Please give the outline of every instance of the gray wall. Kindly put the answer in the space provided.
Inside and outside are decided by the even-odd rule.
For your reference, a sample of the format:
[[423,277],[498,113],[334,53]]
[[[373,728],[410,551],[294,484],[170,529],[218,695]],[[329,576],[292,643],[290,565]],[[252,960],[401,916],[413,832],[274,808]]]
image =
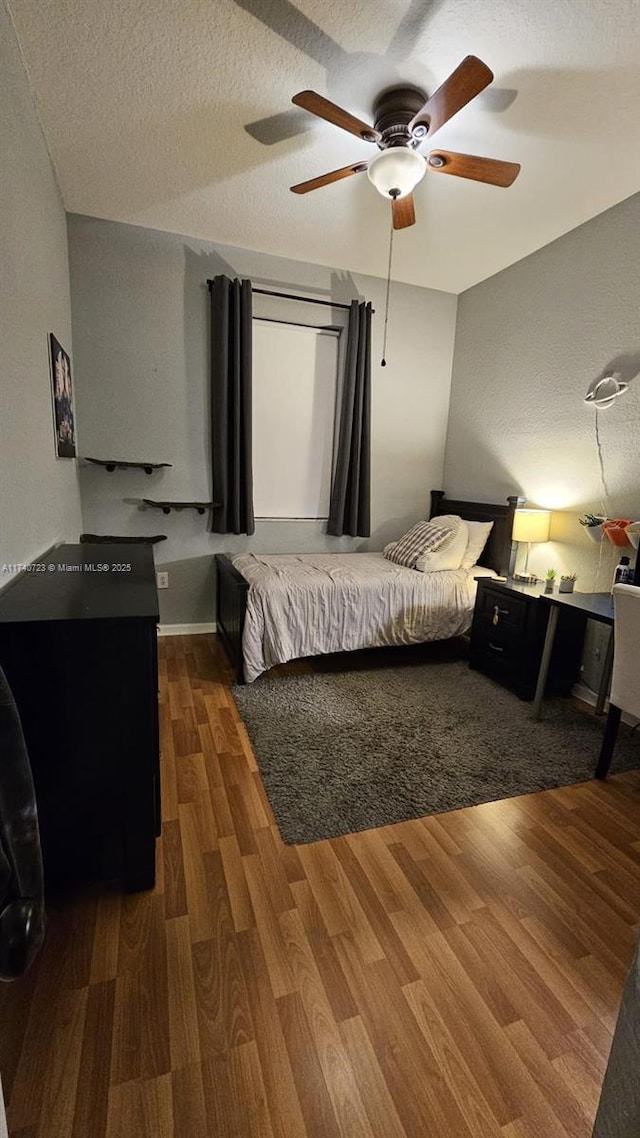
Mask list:
[[[163,532],[170,539],[156,547],[156,567],[170,569],[170,588],[160,593],[162,623],[196,623],[214,620],[212,556],[216,551],[250,549],[275,552],[379,548],[426,512],[430,488],[441,486],[457,300],[451,295],[400,284],[392,285],[387,368],[380,369],[385,281],[132,226],[71,215],[68,220],[78,417],[84,455],[172,462],[174,469],[150,476],[80,467],[84,523],[86,531],[126,534]],[[141,509],[135,500],[144,497],[189,499],[210,497],[208,401],[208,278],[219,272],[250,277],[256,285],[297,290],[343,302],[357,296],[372,300],[377,313],[374,319],[372,391],[372,536],[370,542],[326,537],[323,522],[310,521],[260,521],[253,539],[209,534],[204,517],[188,512],[168,515]],[[321,323],[332,322],[330,309],[255,297],[255,314]],[[386,250],[381,245],[381,269]]]
[[11,574],[1,571],[6,564],[27,563],[58,540],[78,540],[81,522],[76,462],[55,458],[48,351],[48,332],[53,332],[71,356],[71,321],[65,215],[4,0],[0,0],[0,311],[0,587],[6,584]]
[[[511,492],[523,493],[531,504],[554,509],[551,545],[532,546],[530,568],[543,572],[549,566],[578,573],[578,589],[607,591],[618,554],[608,541],[596,546],[586,537],[576,518],[584,510],[601,513],[604,498],[609,517],[640,518],[640,327],[640,195],[635,195],[508,269],[460,295],[444,478],[448,492],[500,499]],[[598,418],[607,493],[603,493],[595,434],[595,411],[582,401],[590,382],[612,370],[631,383],[630,390]]]

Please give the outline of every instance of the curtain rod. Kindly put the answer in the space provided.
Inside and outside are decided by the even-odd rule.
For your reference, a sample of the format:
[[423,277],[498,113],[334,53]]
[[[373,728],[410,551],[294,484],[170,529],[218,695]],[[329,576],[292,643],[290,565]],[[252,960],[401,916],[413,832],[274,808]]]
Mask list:
[[[299,301],[331,307],[349,310],[352,305],[349,304],[318,298],[300,296],[295,294],[255,287],[252,287],[252,292],[260,294]],[[213,279],[208,279],[207,284],[210,288],[213,283]],[[372,314],[376,310],[372,309]]]
[[254,317],[258,322],[265,323],[273,323],[281,326],[283,325],[304,328],[318,332],[326,332],[339,334],[340,328],[332,326],[323,326],[309,325],[308,323],[265,317]]

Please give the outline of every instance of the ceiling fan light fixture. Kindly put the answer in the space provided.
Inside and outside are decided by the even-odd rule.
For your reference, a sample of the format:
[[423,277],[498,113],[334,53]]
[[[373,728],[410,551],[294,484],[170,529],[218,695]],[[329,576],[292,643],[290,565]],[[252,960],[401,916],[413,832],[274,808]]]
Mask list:
[[388,199],[403,198],[410,194],[426,174],[426,162],[423,156],[411,148],[395,146],[382,151],[370,162],[367,171],[368,178],[382,196]]

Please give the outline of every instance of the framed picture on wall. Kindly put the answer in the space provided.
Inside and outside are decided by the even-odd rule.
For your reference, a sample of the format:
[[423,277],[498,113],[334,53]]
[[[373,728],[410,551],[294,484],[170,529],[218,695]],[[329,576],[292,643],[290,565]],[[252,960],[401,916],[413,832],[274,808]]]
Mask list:
[[75,428],[73,408],[71,369],[70,359],[54,335],[49,333],[50,362],[56,453],[59,458],[76,458]]

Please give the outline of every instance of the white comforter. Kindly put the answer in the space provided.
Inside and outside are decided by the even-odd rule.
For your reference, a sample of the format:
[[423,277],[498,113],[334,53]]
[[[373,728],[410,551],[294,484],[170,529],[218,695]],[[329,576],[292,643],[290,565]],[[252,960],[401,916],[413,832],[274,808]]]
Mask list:
[[488,570],[474,569],[425,573],[395,565],[379,553],[313,554],[265,556],[245,553],[231,557],[235,568],[250,582],[243,636],[244,677],[250,682],[273,665],[300,657],[372,647],[409,644],[448,638],[464,632],[471,624],[476,588],[474,574],[494,575]]

